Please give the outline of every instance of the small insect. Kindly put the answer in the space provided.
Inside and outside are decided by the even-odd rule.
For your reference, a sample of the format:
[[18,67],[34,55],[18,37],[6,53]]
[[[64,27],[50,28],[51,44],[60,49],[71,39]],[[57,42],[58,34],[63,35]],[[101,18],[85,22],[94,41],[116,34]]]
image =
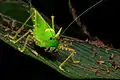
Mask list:
[[95,61],[99,64],[105,64],[105,62],[103,61],[97,60]]
[[[55,50],[53,49],[60,50],[66,50],[70,52],[70,55],[59,65],[59,69],[63,71],[65,70],[61,67],[70,59],[68,58],[72,58],[73,62],[73,63],[77,63],[81,62],[79,60],[75,60],[74,57],[74,53],[75,55],[76,51],[68,46],[72,45],[70,44],[66,41],[61,40],[60,35],[62,30],[62,26],[57,33],[55,33],[54,22],[54,16],[51,16],[52,22],[52,27],[45,21],[41,15],[35,8],[31,7],[30,8],[30,15],[29,17],[18,30],[17,30],[15,35],[13,36],[9,36],[12,40],[9,41],[13,41],[11,42],[16,43],[20,41],[21,39],[26,37],[26,39],[24,45],[22,49],[18,47],[18,50],[22,52],[24,52],[27,44],[30,38],[31,39],[35,42],[36,45],[40,47],[44,47],[47,52],[46,48],[47,49],[49,49],[49,52],[53,52]],[[33,29],[29,29],[25,34],[20,37],[21,38],[16,39],[18,35],[30,19],[32,19],[33,25]],[[88,9],[81,14],[83,14],[99,3],[103,1],[102,0],[100,1],[94,5],[92,6]],[[67,29],[75,20],[63,31],[64,33]],[[78,16],[79,17],[82,15]],[[36,53],[35,54],[36,56]]]

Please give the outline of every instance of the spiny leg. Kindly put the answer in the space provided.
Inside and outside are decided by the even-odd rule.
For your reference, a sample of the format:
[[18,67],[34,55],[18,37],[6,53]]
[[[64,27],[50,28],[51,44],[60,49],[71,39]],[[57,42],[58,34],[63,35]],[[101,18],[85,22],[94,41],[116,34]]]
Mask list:
[[59,69],[63,71],[65,70],[61,67],[69,60],[67,59],[72,58],[73,62],[75,63],[79,63],[81,61],[75,60],[73,59],[74,54],[76,53],[73,49],[64,47],[64,48],[61,49],[70,51],[70,55],[60,64]]
[[[21,40],[21,39],[24,38],[25,36],[27,36],[23,49],[22,50],[18,47],[18,50],[19,50],[22,52],[25,50],[26,45],[30,37],[30,35],[28,35],[30,33],[32,34],[32,30],[30,29],[21,37],[20,38],[14,41],[11,42],[16,43]],[[28,36],[27,35],[28,35]]]
[[[21,40],[21,39],[25,37],[26,35],[27,37],[25,41],[23,48],[21,50],[18,46],[18,50],[21,52],[25,51],[26,46],[28,42],[28,41],[30,38],[34,40],[32,41],[38,42],[36,43],[40,43],[40,41],[39,41],[33,36],[29,35],[29,33],[33,34],[32,30],[30,29],[29,28],[28,32],[27,32],[21,37],[15,41],[13,42],[16,43]],[[35,55],[39,55],[37,54],[33,52]],[[28,35],[29,36],[27,36],[27,35]]]
[[32,34],[32,30],[30,28],[24,35],[16,40],[9,40],[12,41],[14,43],[16,43],[26,36],[31,32]]
[[15,39],[16,39],[16,38],[21,31],[24,27],[24,26],[30,19],[34,13],[32,13],[29,17],[22,25],[16,32],[15,36],[9,36],[10,38]]
[[21,52],[23,52],[25,49],[29,39],[30,39],[31,35],[28,35],[24,44],[23,48],[21,50],[18,46],[18,50]]
[[47,52],[51,52],[50,53],[54,51],[56,48],[54,47],[48,47],[44,49],[46,53]]
[[73,63],[79,63],[80,61],[79,60],[75,60],[74,57],[75,54],[74,54],[71,56]]
[[68,47],[72,45],[72,43],[68,41],[68,38],[66,41],[66,38],[64,38],[60,40],[60,43],[58,47],[58,50],[65,50],[70,52],[70,55],[60,64],[59,69],[63,71],[65,70],[61,67],[69,60],[67,59],[72,58],[73,63],[79,63],[80,61],[74,59],[74,54],[76,53],[74,49]]
[[63,71],[65,70],[61,67],[67,62],[67,61],[74,53],[72,53],[59,65],[59,69]]

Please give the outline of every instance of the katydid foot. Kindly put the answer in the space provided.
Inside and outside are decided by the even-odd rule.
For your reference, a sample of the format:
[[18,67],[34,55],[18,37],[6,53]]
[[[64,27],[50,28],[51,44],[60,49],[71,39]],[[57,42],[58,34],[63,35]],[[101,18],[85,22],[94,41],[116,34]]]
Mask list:
[[65,71],[60,65],[59,68],[61,71]]
[[80,61],[78,60],[74,60],[73,63],[80,63]]
[[25,51],[24,50],[19,48],[18,46],[18,50],[21,52]]
[[9,40],[15,44],[16,42],[17,41],[11,40]]
[[12,39],[14,39],[16,38],[12,36],[8,36]]

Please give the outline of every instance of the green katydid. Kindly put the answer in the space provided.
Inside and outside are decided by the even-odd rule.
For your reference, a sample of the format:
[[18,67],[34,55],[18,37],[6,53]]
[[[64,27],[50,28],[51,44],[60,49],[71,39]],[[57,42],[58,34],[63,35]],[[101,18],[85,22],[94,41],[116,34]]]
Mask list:
[[[68,47],[72,44],[69,44],[65,42],[67,41],[60,42],[60,36],[62,28],[61,27],[57,33],[55,33],[54,26],[54,16],[51,16],[52,20],[52,27],[50,26],[49,25],[43,18],[39,12],[34,8],[31,7],[30,10],[30,15],[29,17],[23,24],[16,32],[15,36],[11,36],[9,37],[13,39],[14,40],[10,40],[14,43],[16,43],[22,39],[22,38],[27,37],[24,44],[23,48],[21,50],[18,46],[18,48],[21,52],[25,51],[25,49],[29,39],[32,39],[35,43],[37,46],[46,48],[47,49],[49,48],[50,49],[49,52],[51,52],[55,49],[60,50],[66,50],[70,52],[70,55],[59,65],[59,69],[63,71],[65,70],[61,67],[68,61],[69,58],[73,58],[72,59],[74,63],[78,63],[80,62],[79,60],[75,60],[74,58],[74,54],[76,53],[74,49]],[[32,19],[33,25],[33,29],[29,29],[24,35],[16,40],[14,39],[16,39],[18,35],[24,27],[25,25],[30,19]],[[73,22],[64,30],[65,33],[65,31]],[[85,10],[82,14],[86,12]],[[90,8],[91,9],[93,6]],[[79,17],[82,15],[78,16]],[[30,35],[31,34],[33,35]]]
[[[32,29],[34,30],[29,29],[23,36],[18,39],[13,41],[14,40],[10,40],[15,43],[16,43],[22,39],[23,38],[27,36],[25,43],[22,49],[18,48],[21,52],[25,51],[26,46],[29,39],[33,39],[36,45],[41,47],[50,48],[50,50],[52,50],[55,48],[59,49],[66,50],[70,51],[71,54],[63,61],[64,62],[60,64],[59,68],[64,71],[64,69],[62,67],[65,63],[70,57],[73,57],[74,53],[76,53],[74,49],[70,48],[67,48],[65,43],[59,44],[60,33],[61,33],[62,28],[60,28],[58,32],[56,33],[58,34],[55,34],[54,25],[54,16],[51,16],[52,20],[52,27],[49,26],[49,25],[42,17],[35,8],[30,8],[30,16],[18,30],[15,35],[15,36],[12,37],[11,35],[10,38],[15,39],[16,39],[16,38],[20,32],[24,27],[24,26],[28,21],[29,19],[30,21],[30,17],[32,19],[34,28]],[[73,59],[71,59],[76,63],[80,62],[75,60]],[[31,33],[32,35],[32,36],[30,35]],[[53,51],[49,51],[51,52]]]

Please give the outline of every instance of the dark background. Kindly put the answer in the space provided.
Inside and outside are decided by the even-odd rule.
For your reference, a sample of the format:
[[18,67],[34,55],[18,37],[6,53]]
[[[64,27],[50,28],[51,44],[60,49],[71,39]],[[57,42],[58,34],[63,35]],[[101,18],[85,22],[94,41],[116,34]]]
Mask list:
[[[119,26],[120,26],[119,21],[120,17],[119,16],[119,10],[120,8],[118,0],[104,0],[104,1],[91,10],[89,11],[80,18],[82,23],[83,23],[87,26],[88,30],[93,37],[96,36],[100,39],[106,42],[112,43],[115,48],[120,48],[120,43],[119,45],[120,38],[119,40],[120,35]],[[3,53],[0,56],[1,62],[2,66],[3,64],[4,70],[3,68],[4,73],[8,79],[11,78],[20,79],[24,79],[25,76],[27,80],[29,78],[32,79],[41,79],[41,77],[45,76],[47,76],[43,78],[56,79],[68,79],[53,69],[46,65],[28,56],[24,55],[3,42],[4,41],[0,41],[0,53]],[[62,29],[65,29],[73,19],[72,20],[72,16],[68,7],[68,0],[32,0],[31,4],[41,12],[45,14],[49,19],[51,15],[54,15],[55,17],[55,23],[64,28]],[[71,0],[75,9],[76,9],[77,13],[80,14],[90,6],[100,0]],[[72,26],[71,24],[71,26],[66,32],[67,35],[74,37],[80,38],[80,36],[75,32],[79,32],[79,26]]]

